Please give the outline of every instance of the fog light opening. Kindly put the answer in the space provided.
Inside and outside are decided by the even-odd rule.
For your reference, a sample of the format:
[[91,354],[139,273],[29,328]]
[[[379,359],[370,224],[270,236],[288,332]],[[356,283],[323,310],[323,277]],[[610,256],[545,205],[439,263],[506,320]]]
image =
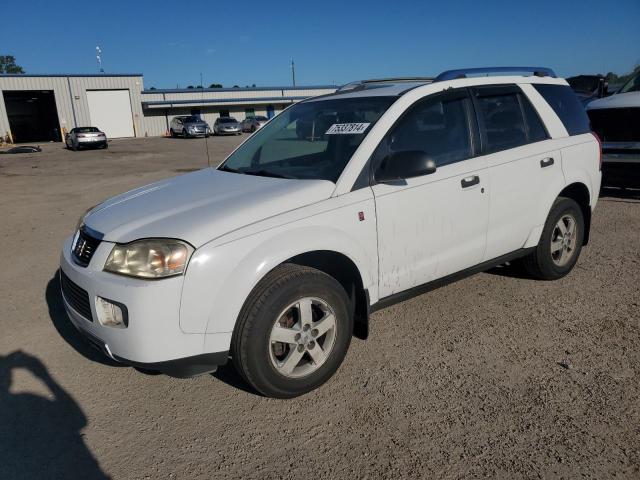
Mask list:
[[104,326],[115,328],[126,328],[128,325],[128,316],[126,307],[120,303],[100,297],[96,297],[96,310],[98,321]]

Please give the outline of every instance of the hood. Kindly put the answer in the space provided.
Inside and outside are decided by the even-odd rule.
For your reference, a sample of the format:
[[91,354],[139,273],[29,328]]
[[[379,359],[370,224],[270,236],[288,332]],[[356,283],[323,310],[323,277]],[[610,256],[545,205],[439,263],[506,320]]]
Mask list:
[[640,92],[630,92],[626,93],[616,94],[590,102],[587,107],[588,110],[595,109],[613,108],[636,107],[640,107]]
[[184,125],[191,126],[204,126],[208,124],[206,122],[201,120],[201,121],[188,122],[184,122]]
[[142,238],[174,238],[186,241],[197,248],[217,237],[261,220],[329,198],[336,186],[327,180],[292,180],[239,174],[207,168],[199,171],[165,180],[113,197],[94,208],[83,221],[87,226],[104,234],[104,240],[119,243],[125,243]]

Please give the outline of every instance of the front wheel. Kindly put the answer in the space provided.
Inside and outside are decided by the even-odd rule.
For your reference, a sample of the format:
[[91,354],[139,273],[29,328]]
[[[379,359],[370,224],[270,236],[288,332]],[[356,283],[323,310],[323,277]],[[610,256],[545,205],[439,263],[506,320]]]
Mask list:
[[240,314],[232,340],[232,356],[235,367],[248,383],[264,395],[279,398],[290,398],[304,394],[322,385],[333,375],[343,361],[349,346],[353,329],[353,319],[350,313],[349,300],[343,287],[332,277],[316,269],[292,264],[285,264],[271,271],[255,288],[246,301]]
[[558,279],[568,274],[576,264],[582,247],[584,235],[584,220],[581,208],[575,201],[569,198],[559,197],[555,202],[548,216],[538,245],[532,253],[523,259],[523,264],[528,273],[536,278],[544,280],[553,280]]

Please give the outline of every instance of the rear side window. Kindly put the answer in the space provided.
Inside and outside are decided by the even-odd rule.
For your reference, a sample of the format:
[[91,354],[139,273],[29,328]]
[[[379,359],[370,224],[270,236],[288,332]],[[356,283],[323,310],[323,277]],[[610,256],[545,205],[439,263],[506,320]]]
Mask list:
[[477,104],[483,125],[484,139],[484,153],[490,153],[517,147],[528,143],[527,132],[517,92],[501,92],[499,88],[479,92],[477,99]]
[[533,84],[534,88],[540,93],[558,116],[564,125],[569,135],[577,135],[591,132],[590,127],[589,120],[584,108],[575,94],[569,86],[560,85],[538,84]]

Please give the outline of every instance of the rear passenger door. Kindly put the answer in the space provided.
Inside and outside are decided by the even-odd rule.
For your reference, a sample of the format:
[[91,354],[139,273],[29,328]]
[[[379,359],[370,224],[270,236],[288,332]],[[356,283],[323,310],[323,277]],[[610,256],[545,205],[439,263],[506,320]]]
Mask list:
[[491,260],[524,247],[529,237],[536,229],[537,204],[544,200],[545,184],[554,184],[554,177],[562,175],[560,153],[554,149],[548,134],[536,111],[520,88],[515,85],[473,87],[472,93],[480,130],[482,149],[489,173],[489,214],[486,251],[483,260]]
[[484,191],[488,180],[484,158],[476,158],[478,137],[471,99],[467,90],[461,90],[433,95],[419,101],[408,109],[392,128],[377,149],[372,160],[374,173],[378,164],[395,153],[406,151],[421,151],[426,153],[436,162],[436,171],[430,174],[400,181],[373,184],[375,198],[378,239],[379,269],[379,293],[381,298],[406,290],[480,263],[484,254],[488,213],[488,200]]

